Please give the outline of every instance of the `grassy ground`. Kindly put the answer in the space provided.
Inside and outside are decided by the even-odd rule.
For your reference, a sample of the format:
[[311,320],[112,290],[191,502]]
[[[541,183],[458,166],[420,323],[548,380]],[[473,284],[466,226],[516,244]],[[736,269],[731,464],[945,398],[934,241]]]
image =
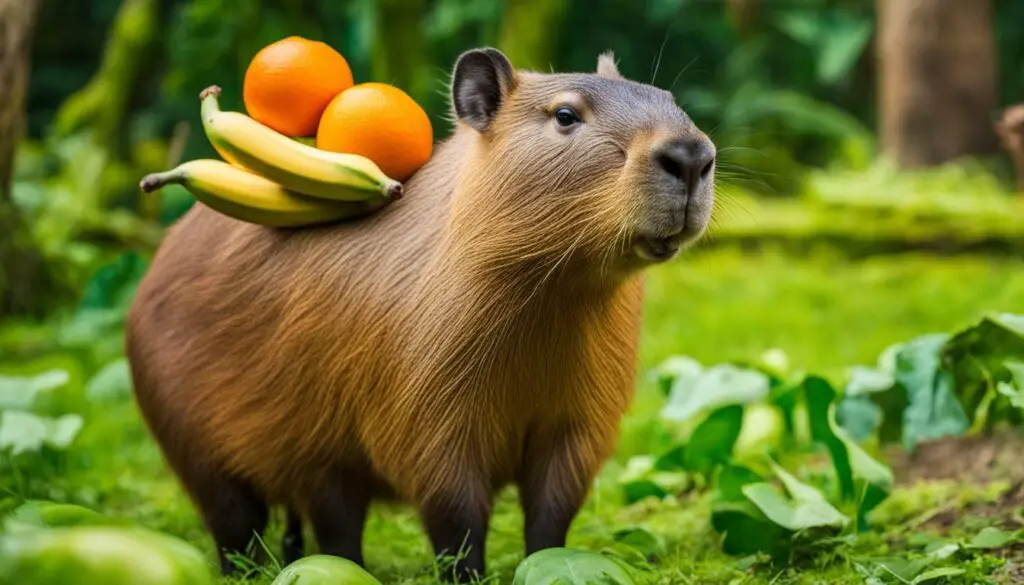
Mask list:
[[[1024,260],[975,257],[889,256],[853,261],[827,249],[798,258],[769,250],[742,253],[731,249],[700,250],[652,272],[640,365],[644,371],[672,353],[687,353],[706,363],[738,358],[751,358],[772,347],[784,348],[794,365],[840,378],[848,365],[873,363],[879,352],[891,343],[932,331],[947,331],[969,323],[990,310],[1024,312]],[[634,410],[625,422],[620,455],[609,464],[570,534],[569,545],[596,549],[608,544],[615,529],[638,524],[665,538],[669,553],[659,561],[656,583],[862,583],[848,558],[823,557],[799,571],[747,573],[720,551],[718,538],[709,525],[709,503],[700,494],[623,507],[614,480],[627,456],[647,450],[651,416],[661,404],[657,392],[642,380]],[[12,493],[32,489],[34,496],[81,503],[190,540],[212,556],[212,545],[193,510],[165,468],[130,402],[86,410],[86,425],[68,461],[41,465],[34,479],[15,474],[0,478]],[[368,568],[387,584],[434,582],[428,544],[413,513],[402,506],[375,506],[368,523],[365,544]],[[956,507],[993,497],[999,486],[966,491],[953,484],[934,482],[899,489],[882,515],[890,523],[885,532],[898,535],[908,530],[908,522],[933,509]],[[493,520],[487,551],[490,569],[498,572],[491,582],[507,584],[522,555],[521,517],[510,491],[502,497]],[[864,538],[862,546],[883,551],[892,541],[879,536]],[[281,524],[275,520],[267,540],[271,551],[278,551]],[[42,493],[28,485],[47,486]]]

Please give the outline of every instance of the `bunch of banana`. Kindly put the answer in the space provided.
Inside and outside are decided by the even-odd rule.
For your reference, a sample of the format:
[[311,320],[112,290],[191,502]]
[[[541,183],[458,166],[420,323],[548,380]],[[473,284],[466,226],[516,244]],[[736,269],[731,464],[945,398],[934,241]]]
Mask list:
[[201,92],[203,126],[208,139],[227,163],[211,159],[188,161],[169,171],[147,175],[140,183],[141,190],[149,192],[171,183],[182,185],[201,202],[222,213],[243,221],[273,227],[300,227],[367,215],[402,196],[402,184],[385,175],[375,163],[363,156],[325,151],[294,140],[241,113],[220,110],[218,102],[220,87],[212,86]]

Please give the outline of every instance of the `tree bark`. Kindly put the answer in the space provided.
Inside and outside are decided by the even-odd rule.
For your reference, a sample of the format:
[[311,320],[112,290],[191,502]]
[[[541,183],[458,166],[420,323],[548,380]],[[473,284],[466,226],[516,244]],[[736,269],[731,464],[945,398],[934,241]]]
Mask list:
[[0,0],[0,315],[39,315],[46,309],[49,302],[66,290],[39,252],[13,198],[12,190],[15,150],[24,130],[25,116],[25,102],[30,68],[31,46],[40,0]]
[[877,46],[880,72],[879,95],[881,148],[903,168],[918,168],[938,165],[964,157],[995,153],[999,145],[991,130],[991,114],[997,103],[997,60],[994,43],[991,0],[876,0],[879,32]]
[[500,33],[499,46],[516,68],[532,69],[546,72],[553,67],[552,59],[556,48],[556,41],[559,36],[558,29],[566,11],[567,0],[516,0],[507,2]]

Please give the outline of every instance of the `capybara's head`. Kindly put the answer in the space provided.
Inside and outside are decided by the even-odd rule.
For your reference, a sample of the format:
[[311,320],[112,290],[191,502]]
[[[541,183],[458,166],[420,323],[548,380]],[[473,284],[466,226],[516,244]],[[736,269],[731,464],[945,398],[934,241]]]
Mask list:
[[455,66],[451,91],[458,132],[472,135],[453,210],[461,228],[471,233],[478,243],[510,260],[547,258],[565,266],[572,262],[618,274],[674,257],[681,247],[702,235],[710,220],[713,206],[716,147],[675,102],[671,92],[623,78],[609,52],[598,57],[596,73],[550,74],[516,70],[502,53],[490,47],[462,53]]

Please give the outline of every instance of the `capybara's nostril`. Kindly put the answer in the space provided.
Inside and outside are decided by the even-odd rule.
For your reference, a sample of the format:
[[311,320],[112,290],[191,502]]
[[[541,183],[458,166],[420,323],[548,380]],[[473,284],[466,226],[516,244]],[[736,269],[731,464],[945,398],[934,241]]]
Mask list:
[[670,175],[681,180],[685,180],[683,166],[681,163],[676,160],[672,153],[662,153],[657,156],[657,161],[661,168]]
[[715,154],[713,146],[707,139],[700,137],[669,140],[663,143],[654,150],[653,157],[656,164],[662,171],[686,185],[688,192],[694,191],[699,185],[700,181],[708,177],[714,166]]

